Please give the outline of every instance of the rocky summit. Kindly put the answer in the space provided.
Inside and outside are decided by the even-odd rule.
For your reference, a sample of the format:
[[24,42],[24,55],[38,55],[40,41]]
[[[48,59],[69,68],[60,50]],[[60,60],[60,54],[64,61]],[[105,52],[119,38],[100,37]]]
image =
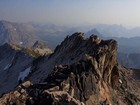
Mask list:
[[139,81],[134,80],[132,72],[128,69],[118,64],[117,59],[117,43],[114,39],[108,40],[101,40],[97,35],[92,35],[88,38],[84,38],[84,33],[76,33],[71,36],[66,37],[64,41],[58,46],[56,48],[52,54],[48,56],[44,56],[33,61],[34,62],[32,66],[33,71],[28,78],[22,82],[21,80],[18,85],[13,89],[9,92],[2,95],[0,99],[0,105],[140,105],[140,88]]

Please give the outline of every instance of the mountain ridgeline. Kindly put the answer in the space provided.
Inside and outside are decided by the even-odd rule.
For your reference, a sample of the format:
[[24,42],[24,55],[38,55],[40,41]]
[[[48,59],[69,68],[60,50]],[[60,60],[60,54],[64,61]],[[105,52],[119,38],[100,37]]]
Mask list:
[[[8,74],[10,76],[5,76],[3,82],[0,82],[0,89],[1,93],[0,104],[3,105],[140,105],[140,91],[139,86],[140,88],[139,82],[133,79],[133,71],[122,66],[118,64],[117,57],[117,43],[114,39],[106,40],[101,40],[97,35],[92,35],[88,38],[84,38],[84,33],[74,33],[73,35],[67,36],[61,44],[57,46],[53,53],[43,56],[38,57],[34,60],[30,55],[23,53],[22,59],[20,63],[20,59],[14,52],[16,51],[11,49],[15,55],[18,62],[16,62],[11,58],[11,62],[15,62],[9,65],[6,69],[2,68],[0,72],[4,75]],[[18,68],[14,65],[20,65],[21,63],[23,67],[19,66]],[[4,78],[1,74],[0,78]],[[3,88],[3,83],[6,88]],[[24,56],[28,56],[26,59]],[[22,53],[21,49],[19,52]]]
[[[135,34],[133,35],[138,36],[140,33],[139,28],[128,29],[120,25],[105,25],[107,24],[101,25],[95,25],[91,27],[89,28],[85,27],[79,27],[69,28],[71,27],[58,26],[51,24],[47,24],[27,23],[17,23],[6,21],[0,21],[0,45],[3,45],[4,43],[15,44],[13,45],[18,45],[25,48],[31,48],[35,50],[35,52],[39,52],[42,55],[51,51],[47,49],[53,49],[67,36],[65,35],[69,35],[80,30],[86,32],[85,36],[88,37],[92,34],[98,35],[100,38],[105,39],[113,39],[117,40],[118,44],[118,62],[123,65],[127,67],[133,68],[137,68],[137,70],[140,66],[140,64],[137,62],[140,62],[139,58],[138,60],[140,53],[140,46],[139,48],[140,42],[140,37],[124,38],[126,37],[117,37],[120,36],[125,36],[125,35],[129,36]],[[35,44],[41,44],[41,46],[38,46],[39,48],[34,49]],[[46,48],[43,47],[47,46]],[[91,28],[90,32],[89,30]]]

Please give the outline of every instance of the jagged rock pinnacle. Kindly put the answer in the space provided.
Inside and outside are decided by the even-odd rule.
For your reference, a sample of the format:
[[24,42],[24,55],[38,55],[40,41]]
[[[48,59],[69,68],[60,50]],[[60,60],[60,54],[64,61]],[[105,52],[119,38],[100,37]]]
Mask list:
[[[129,75],[129,71],[125,68],[119,65],[117,61],[117,43],[114,39],[108,40],[101,40],[97,35],[93,35],[89,38],[84,38],[83,33],[76,33],[71,36],[66,37],[64,41],[57,47],[52,55],[45,60],[47,61],[38,67],[44,66],[45,70],[44,70],[43,75],[38,73],[39,71],[34,72],[29,80],[33,80],[33,77],[39,78],[40,77],[42,81],[39,83],[34,83],[26,82],[31,85],[27,87],[23,87],[22,83],[16,90],[4,95],[0,100],[0,104],[7,104],[12,103],[21,104],[26,105],[24,104],[37,105],[67,105],[130,105],[136,105],[140,104],[139,94],[136,93],[140,92],[135,90],[139,89],[136,81],[132,79]],[[45,73],[48,70],[52,69],[49,75],[46,76]],[[42,64],[41,60],[39,63]],[[42,73],[43,69],[40,70]]]

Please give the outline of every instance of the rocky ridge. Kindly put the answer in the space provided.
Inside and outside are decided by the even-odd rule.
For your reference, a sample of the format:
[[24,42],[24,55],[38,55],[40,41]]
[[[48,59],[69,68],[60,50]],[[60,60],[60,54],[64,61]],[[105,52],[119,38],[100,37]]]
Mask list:
[[[89,38],[84,38],[84,33],[76,33],[71,36],[68,36],[55,50],[53,54],[48,57],[41,58],[35,62],[36,66],[34,64],[32,67],[34,71],[29,78],[25,82],[18,85],[14,90],[9,93],[3,95],[0,100],[0,104],[5,105],[9,104],[12,105],[71,105],[139,105],[140,103],[139,86],[139,82],[132,78],[131,71],[124,67],[118,64],[117,59],[117,42],[114,40],[102,40],[94,34]],[[42,70],[44,75],[38,72]],[[46,65],[48,66],[41,67],[42,65]],[[45,70],[47,71],[44,71],[44,67],[46,67]],[[40,65],[40,67],[37,66]],[[52,64],[50,65],[47,64]],[[37,74],[39,75],[34,75]]]
[[[32,70],[33,61],[38,57],[43,55],[38,52],[34,51],[34,49],[26,48],[24,48],[20,46],[12,44],[6,43],[4,45],[0,46],[0,75],[1,73],[0,78],[0,96],[3,93],[11,91],[11,90],[17,86],[21,78],[22,82],[23,81],[31,74]],[[49,53],[45,52],[48,54],[51,54]]]
[[40,54],[41,55],[47,55],[52,53],[51,47],[50,49],[45,43],[43,43],[38,41],[37,40],[31,48],[32,50]]

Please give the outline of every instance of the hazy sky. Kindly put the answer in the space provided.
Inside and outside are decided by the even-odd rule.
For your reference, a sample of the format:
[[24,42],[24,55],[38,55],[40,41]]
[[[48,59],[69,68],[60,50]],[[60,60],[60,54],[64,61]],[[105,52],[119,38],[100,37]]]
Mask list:
[[140,26],[140,0],[0,0],[0,20],[6,20],[22,22],[27,22],[31,21],[40,22],[46,22],[64,25],[70,25],[74,24],[78,25],[83,24],[94,24],[98,23],[117,24],[121,24],[131,26]]

